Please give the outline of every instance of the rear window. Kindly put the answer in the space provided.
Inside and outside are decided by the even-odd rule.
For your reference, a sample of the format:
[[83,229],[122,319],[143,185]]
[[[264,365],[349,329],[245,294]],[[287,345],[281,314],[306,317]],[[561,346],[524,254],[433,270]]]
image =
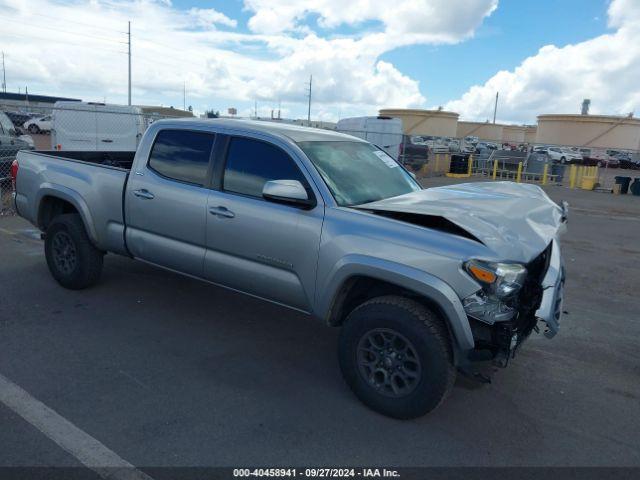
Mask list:
[[161,130],[158,134],[151,151],[148,164],[150,168],[163,176],[180,181],[201,185],[205,183],[215,135],[210,133],[181,130]]

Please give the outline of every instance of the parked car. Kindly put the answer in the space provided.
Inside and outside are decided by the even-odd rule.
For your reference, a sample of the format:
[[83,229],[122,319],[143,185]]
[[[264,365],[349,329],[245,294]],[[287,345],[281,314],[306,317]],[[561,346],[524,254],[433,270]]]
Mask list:
[[12,162],[14,161],[18,152],[23,149],[32,150],[34,145],[29,145],[24,139],[21,139],[12,122],[6,114],[0,111],[0,182],[7,182],[11,179],[10,172]]
[[[550,159],[557,163],[565,164],[578,163],[582,163],[583,157],[578,153],[574,152],[567,148],[564,148],[551,146],[546,148],[546,152]],[[537,152],[542,153],[541,150]]]
[[59,101],[55,103],[53,114],[53,125],[51,138],[52,150],[104,151],[131,151],[135,150],[146,128],[141,108],[134,106],[115,105],[91,102]]
[[580,148],[581,152],[583,156],[583,165],[590,166],[596,166],[610,168],[618,168],[620,165],[620,161],[616,158],[606,153],[607,152],[601,149]]
[[459,140],[457,139],[451,139],[449,143],[449,151],[453,153],[456,153],[461,152],[461,144]]
[[33,117],[23,123],[23,128],[26,129],[30,134],[46,133],[50,132],[52,127],[52,119],[51,115],[41,116]]
[[480,153],[484,150],[494,151],[498,148],[497,144],[490,142],[478,142],[475,146],[475,153]]
[[405,166],[410,168],[415,171],[418,170],[428,163],[430,150],[427,144],[418,136],[413,136],[405,135],[401,144],[400,147],[399,161]]
[[16,130],[19,134],[23,134],[27,130],[22,126],[35,115],[29,113],[18,111],[3,111],[6,115],[12,122]]
[[153,123],[145,133],[137,152],[20,152],[14,168],[17,212],[44,232],[45,257],[52,276],[65,288],[82,289],[99,282],[105,251],[128,256],[288,307],[341,329],[338,350],[339,363],[346,382],[362,402],[378,412],[397,418],[416,418],[439,406],[453,387],[457,370],[474,375],[479,360],[506,367],[529,335],[540,327],[548,338],[556,334],[561,319],[564,273],[558,238],[566,227],[566,205],[558,206],[537,185],[508,182],[482,182],[423,189],[401,165],[383,151],[364,140],[335,132],[266,122],[218,119],[210,120],[162,120]]
[[435,154],[442,154],[449,153],[449,148],[448,144],[445,144],[442,138],[435,137],[435,138],[426,141],[425,143],[431,150]]

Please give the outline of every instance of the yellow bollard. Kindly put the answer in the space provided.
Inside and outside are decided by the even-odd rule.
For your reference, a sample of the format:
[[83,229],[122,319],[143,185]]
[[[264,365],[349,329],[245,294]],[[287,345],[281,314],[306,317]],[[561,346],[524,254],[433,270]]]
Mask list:
[[570,189],[574,189],[575,187],[576,167],[576,165],[572,164],[570,167],[569,179]]
[[576,184],[579,186],[581,183],[582,179],[584,175],[584,172],[586,168],[585,166],[580,166],[578,169],[577,179]]
[[471,176],[472,174],[473,156],[472,154],[471,154],[468,159],[468,176]]
[[517,172],[516,182],[519,183],[521,183],[522,170],[523,164],[522,162],[519,162]]
[[497,172],[498,160],[496,159],[494,160],[493,171],[493,177],[492,175],[493,180],[496,180]]
[[543,171],[542,184],[545,185],[547,184],[548,166],[548,165],[549,164],[545,163]]

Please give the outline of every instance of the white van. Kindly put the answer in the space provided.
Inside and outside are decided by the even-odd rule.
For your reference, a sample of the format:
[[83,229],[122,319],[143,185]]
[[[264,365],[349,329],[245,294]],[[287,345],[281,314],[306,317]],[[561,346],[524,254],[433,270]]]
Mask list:
[[398,118],[394,118],[382,116],[376,117],[355,117],[342,119],[338,121],[336,128],[338,132],[349,134],[366,140],[383,149],[396,160],[399,158],[401,144],[403,139],[402,120]]
[[55,103],[52,118],[51,140],[53,150],[74,151],[136,151],[139,141],[146,128],[143,119],[142,111],[139,107],[88,102],[59,101]]

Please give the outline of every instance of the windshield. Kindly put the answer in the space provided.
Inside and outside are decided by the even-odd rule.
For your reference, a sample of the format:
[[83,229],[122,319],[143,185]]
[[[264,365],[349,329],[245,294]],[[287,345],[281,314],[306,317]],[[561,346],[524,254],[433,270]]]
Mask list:
[[319,141],[315,142],[302,142],[298,144],[315,166],[323,178],[339,206],[349,206],[358,205],[405,194],[422,189],[419,184],[394,159],[384,152],[371,144],[363,142],[341,141]]

